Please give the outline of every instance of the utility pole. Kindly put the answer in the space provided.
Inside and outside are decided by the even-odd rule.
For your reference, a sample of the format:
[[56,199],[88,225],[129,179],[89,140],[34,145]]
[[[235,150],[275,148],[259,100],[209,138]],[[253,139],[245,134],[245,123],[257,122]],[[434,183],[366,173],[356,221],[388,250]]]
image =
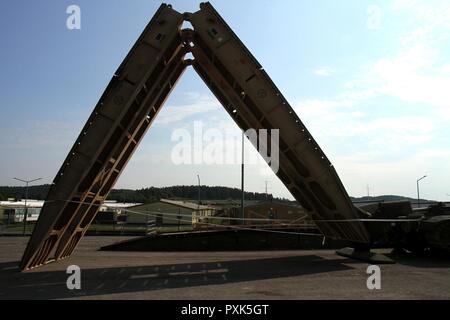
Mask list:
[[28,210],[27,202],[28,198],[28,188],[30,183],[37,181],[42,179],[43,178],[39,178],[31,180],[25,180],[17,178],[12,178],[26,184],[25,204],[24,212],[23,225],[23,235],[25,235],[26,229],[27,218]]
[[263,188],[264,188],[265,200],[268,201],[269,201],[269,197],[268,192],[271,188],[269,184],[272,181],[266,180],[264,181],[265,185]]
[[268,190],[267,185],[268,187],[268,182],[269,181],[265,180],[265,188],[266,202],[268,199]]
[[241,222],[243,225],[245,220],[244,211],[244,199],[245,195],[244,186],[244,150],[245,134],[243,130],[242,132],[242,154],[241,173],[241,220],[242,218]]
[[199,222],[199,219],[198,221],[200,214],[200,204],[201,200],[200,193],[200,178],[199,174],[197,174],[198,184],[198,207],[197,211],[193,213],[195,216],[194,220],[197,222]]
[[420,197],[419,186],[419,182],[423,179],[427,177],[427,175],[424,175],[424,176],[420,178],[416,181],[417,189],[417,201],[418,199],[417,204],[418,208],[420,208]]
[[198,205],[200,206],[201,199],[200,194],[200,178],[199,174],[197,174],[198,182]]

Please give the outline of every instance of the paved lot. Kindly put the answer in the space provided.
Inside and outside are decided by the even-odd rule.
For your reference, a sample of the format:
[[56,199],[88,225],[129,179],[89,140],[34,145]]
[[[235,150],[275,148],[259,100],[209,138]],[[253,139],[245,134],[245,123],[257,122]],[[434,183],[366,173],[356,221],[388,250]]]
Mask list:
[[[16,237],[0,237],[0,299],[144,299],[450,299],[450,260],[431,258],[424,259],[406,255],[396,256],[397,264],[381,266],[381,290],[368,290],[366,284],[367,277],[366,270],[368,264],[339,257],[329,250],[299,251],[219,252],[113,252],[97,251],[101,246],[125,239],[124,237],[85,237],[71,258],[23,273],[19,273],[17,267],[28,238]],[[82,271],[81,279],[82,290],[69,291],[66,286],[66,267],[72,264],[79,265]]]

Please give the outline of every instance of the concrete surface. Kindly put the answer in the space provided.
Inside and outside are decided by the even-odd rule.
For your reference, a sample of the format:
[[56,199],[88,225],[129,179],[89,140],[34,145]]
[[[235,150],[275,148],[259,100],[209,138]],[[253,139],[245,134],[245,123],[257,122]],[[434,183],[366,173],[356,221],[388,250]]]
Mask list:
[[[18,272],[17,266],[28,239],[24,237],[0,237],[0,299],[221,299],[450,299],[450,259],[422,258],[409,255],[394,256],[398,263],[393,265],[381,265],[381,290],[369,290],[366,285],[368,264],[339,257],[331,250],[219,252],[115,252],[97,251],[100,247],[127,238],[125,237],[101,237],[91,236],[83,239],[72,257],[58,263],[54,263],[23,273]],[[73,263],[81,267],[81,290],[68,290],[66,286],[67,277],[66,268]]]

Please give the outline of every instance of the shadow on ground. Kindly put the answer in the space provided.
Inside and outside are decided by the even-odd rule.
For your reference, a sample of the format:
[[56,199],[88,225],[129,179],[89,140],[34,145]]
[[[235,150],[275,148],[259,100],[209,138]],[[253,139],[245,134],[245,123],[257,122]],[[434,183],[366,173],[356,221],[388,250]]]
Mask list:
[[450,257],[449,253],[440,251],[435,251],[427,252],[420,254],[416,254],[399,251],[394,251],[387,255],[399,264],[411,266],[421,268],[450,268]]
[[81,274],[81,290],[67,290],[66,283],[68,275],[64,270],[20,273],[17,266],[20,262],[11,262],[0,264],[0,299],[55,299],[79,297],[154,290],[233,283],[246,281],[259,280],[333,272],[351,269],[348,259],[340,259],[328,260],[315,255],[303,256],[226,261],[210,263],[201,263],[132,267],[116,268],[82,269]]

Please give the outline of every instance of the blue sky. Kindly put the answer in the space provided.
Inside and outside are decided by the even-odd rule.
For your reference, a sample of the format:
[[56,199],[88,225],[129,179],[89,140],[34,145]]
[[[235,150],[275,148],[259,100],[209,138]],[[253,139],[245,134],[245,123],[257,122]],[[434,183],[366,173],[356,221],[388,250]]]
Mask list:
[[[288,1],[218,1],[211,1],[215,7],[260,62],[299,115],[335,166],[349,194],[356,196],[366,195],[368,185],[371,194],[397,194],[415,197],[415,180],[425,174],[429,177],[420,184],[422,197],[440,200],[450,200],[450,67],[450,3],[446,1],[395,0],[391,1],[332,0]],[[0,3],[1,68],[0,81],[2,96],[0,123],[0,185],[15,185],[14,177],[43,177],[46,183],[51,181],[114,72],[161,2],[148,0],[120,1],[49,1],[13,1]],[[238,135],[238,129],[194,71],[188,69],[115,187],[134,188],[196,183],[196,175],[200,174],[203,184],[240,187],[239,165],[174,165],[170,157],[175,142],[170,140],[174,130],[182,128],[192,131],[195,122],[202,122],[205,128],[229,129]],[[265,180],[269,181],[269,191],[278,196],[290,197],[288,192],[273,174],[262,173],[259,165],[248,165],[246,177],[246,189],[252,191],[264,191]],[[81,9],[81,30],[66,29],[66,7],[76,3]],[[172,1],[173,8],[181,12],[198,10],[198,1]]]

